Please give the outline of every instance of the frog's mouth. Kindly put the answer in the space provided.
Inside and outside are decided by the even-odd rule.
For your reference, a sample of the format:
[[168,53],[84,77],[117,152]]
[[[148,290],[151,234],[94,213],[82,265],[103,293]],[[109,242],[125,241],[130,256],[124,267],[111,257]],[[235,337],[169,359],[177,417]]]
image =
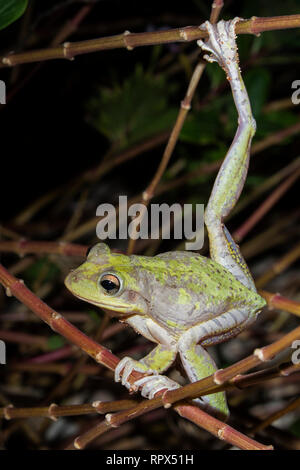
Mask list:
[[122,303],[116,304],[113,307],[111,303],[109,303],[93,301],[77,294],[75,294],[77,298],[91,304],[109,311],[110,312],[120,314],[126,314],[128,317],[134,315],[132,311],[132,307]]

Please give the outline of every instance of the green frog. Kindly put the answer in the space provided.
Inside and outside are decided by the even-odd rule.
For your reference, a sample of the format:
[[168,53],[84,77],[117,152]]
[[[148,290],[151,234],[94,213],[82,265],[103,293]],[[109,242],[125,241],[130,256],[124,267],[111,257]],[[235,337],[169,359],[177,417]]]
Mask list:
[[[256,127],[247,93],[239,70],[235,31],[235,25],[239,18],[229,21],[221,21],[214,25],[207,21],[201,27],[208,31],[208,41],[198,41],[198,46],[211,54],[204,57],[209,61],[216,61],[224,70],[229,81],[238,113],[238,129],[216,179],[204,216],[209,238],[211,259],[199,254],[185,251],[170,252],[151,257],[112,253],[106,244],[99,243],[91,249],[84,263],[68,275],[65,282],[68,289],[80,299],[110,311],[156,345],[148,355],[139,361],[126,357],[121,360],[115,370],[115,379],[131,390],[139,389],[144,397],[150,398],[163,389],[176,389],[179,384],[162,374],[171,366],[178,355],[190,381],[195,382],[217,371],[216,363],[207,352],[206,348],[234,337],[253,322],[266,302],[257,292],[249,270],[239,250],[223,222],[238,200],[245,181],[248,167],[250,146]],[[196,399],[196,403],[203,408],[223,417],[228,416],[228,408],[224,391]],[[147,375],[130,385],[128,378],[134,369]]]

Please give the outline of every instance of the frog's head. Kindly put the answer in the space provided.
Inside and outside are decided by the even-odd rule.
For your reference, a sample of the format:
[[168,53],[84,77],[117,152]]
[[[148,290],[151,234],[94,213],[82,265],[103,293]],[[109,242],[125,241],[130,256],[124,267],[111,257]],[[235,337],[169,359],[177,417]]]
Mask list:
[[148,309],[148,305],[147,301],[142,294],[143,290],[138,281],[135,267],[131,260],[128,256],[117,253],[112,253],[107,245],[103,243],[98,243],[89,252],[86,261],[80,266],[69,274],[65,280],[66,287],[77,297],[92,304],[117,313],[122,316],[128,316],[132,314],[146,314]]

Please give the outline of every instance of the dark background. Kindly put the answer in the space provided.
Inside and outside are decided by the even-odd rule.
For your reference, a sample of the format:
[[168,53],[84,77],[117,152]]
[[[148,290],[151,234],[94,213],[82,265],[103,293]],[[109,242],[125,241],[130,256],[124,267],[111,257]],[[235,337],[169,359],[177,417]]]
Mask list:
[[[98,163],[108,146],[107,140],[87,123],[85,105],[97,85],[109,85],[112,79],[121,82],[133,71],[136,63],[148,64],[153,46],[139,47],[130,52],[124,49],[105,51],[79,56],[73,61],[55,60],[43,63],[39,70],[30,79],[26,79],[37,64],[21,65],[14,83],[14,70],[4,69],[0,71],[0,78],[6,81],[9,95],[15,93],[5,106],[1,106],[0,116],[1,134],[1,182],[2,196],[1,219],[7,222],[31,201],[57,185],[66,182],[73,176]],[[152,29],[200,24],[209,16],[211,1],[190,1],[185,3],[170,1],[164,2],[103,0],[97,2],[92,11],[69,40],[75,41],[104,36],[118,34],[126,29],[136,33]],[[46,47],[65,20],[72,17],[80,7],[80,2],[46,1],[33,1],[30,23],[24,38],[19,45],[20,20],[0,33],[2,54],[15,50],[31,49],[27,42],[35,41],[34,48]],[[296,13],[298,1],[230,1],[226,1],[222,16],[226,18],[237,15],[245,17],[258,16],[269,16]],[[147,173],[142,159],[137,159],[122,167],[122,175],[115,173],[109,179],[113,178],[113,184],[141,190],[148,181],[157,165],[163,148],[147,160]],[[273,78],[268,99],[277,99],[290,95],[291,81],[300,77],[299,62],[284,64],[275,64],[268,66]],[[273,152],[277,162],[273,166],[273,159],[260,154],[255,163],[261,171],[269,174],[289,158],[290,147],[283,147],[278,153],[275,147],[265,152]],[[276,37],[284,43],[274,51],[276,56],[299,52],[299,35],[296,30],[276,32]],[[178,87],[172,98],[175,107],[181,101],[187,85],[187,78],[182,70],[170,78]],[[296,185],[290,192],[288,203],[292,204],[298,197]],[[207,91],[207,81],[204,76],[199,93],[203,96]],[[163,49],[162,55],[171,49],[167,44]],[[293,153],[298,146],[298,137],[293,145]],[[195,45],[189,44],[186,51],[192,51]],[[239,38],[239,44],[250,36]],[[63,3],[65,7],[54,9]],[[270,35],[275,33],[264,33],[264,37]],[[290,43],[286,39],[287,35],[291,38]]]
[[[6,105],[0,105],[0,179],[1,195],[0,224],[31,240],[60,240],[75,211],[81,193],[87,190],[87,200],[77,226],[94,217],[97,206],[104,202],[117,202],[118,194],[134,196],[142,192],[151,179],[160,161],[164,149],[161,145],[116,168],[99,181],[88,183],[72,193],[69,182],[99,164],[111,146],[117,143],[91,125],[91,113],[88,103],[101,89],[124,90],[124,81],[131,80],[137,65],[163,79],[168,106],[176,112],[184,96],[196,61],[191,59],[197,45],[191,43],[138,47],[131,51],[119,49],[78,56],[73,61],[55,60],[0,70],[0,79],[7,83],[8,100]],[[257,132],[253,144],[299,122],[299,107],[289,104],[292,82],[300,79],[300,28],[262,33],[260,37],[241,35],[238,40],[241,67],[257,122]],[[174,178],[184,175],[201,164],[211,163],[224,157],[236,130],[236,116],[229,87],[216,68],[209,65],[200,81],[188,119],[190,134],[178,142],[168,168],[180,168]],[[119,34],[125,31],[140,32],[200,24],[210,17],[211,0],[194,0],[183,2],[165,1],[99,0],[75,32],[66,41],[76,41]],[[17,252],[0,253],[2,264],[40,295],[40,287],[51,286],[44,300],[58,311],[85,315],[88,319],[78,325],[85,333],[92,336],[99,327],[103,312],[75,298],[65,288],[63,281],[71,266],[78,266],[83,260],[70,256],[40,256],[33,252],[21,260]],[[248,246],[246,260],[256,279],[299,242],[299,185],[297,181],[251,230],[241,245],[242,250]],[[85,3],[81,1],[34,0],[26,15],[0,33],[0,55],[47,47],[67,20],[71,20]],[[140,444],[130,443],[134,448],[169,449],[196,449],[228,448],[227,444],[198,429],[168,410],[158,410],[134,421],[129,436],[145,439]],[[57,374],[14,371],[13,364],[23,363],[45,353],[39,346],[18,341],[8,343],[9,367],[1,369],[1,384],[8,399],[17,406],[38,406],[64,377]],[[217,366],[225,367],[251,354],[254,349],[269,344],[299,325],[299,318],[281,311],[265,309],[255,324],[236,338],[215,348]],[[233,424],[237,429],[247,432],[248,419],[255,417],[261,419],[300,393],[296,374],[275,384],[269,382],[244,391],[236,390],[229,394]],[[266,148],[252,158],[243,198],[298,157],[300,137],[296,134]],[[77,375],[70,385],[67,396],[57,396],[57,402],[91,402],[103,392],[104,400],[128,398],[127,391],[113,381],[111,372],[101,369],[99,374],[89,375],[78,386]],[[17,430],[6,443],[9,449],[32,448],[64,448],[70,440],[96,423],[98,416],[67,418],[51,439],[38,430],[41,442],[37,445]],[[221,18],[300,14],[299,0],[244,0],[225,0]],[[1,321],[1,328],[49,338],[48,350],[59,349],[64,342],[43,323],[26,319],[30,315],[16,299],[8,297],[0,290],[0,316],[25,311],[25,322]],[[153,202],[207,203],[215,175],[200,176],[158,198]],[[127,354],[136,358],[145,354],[152,346],[128,327],[103,344],[118,355]],[[299,301],[299,258],[265,288]],[[299,448],[300,424],[299,414],[295,413],[292,420],[281,428],[287,433],[278,437],[275,432],[263,436],[262,442],[276,443],[277,448]],[[17,225],[15,217],[30,204],[64,184],[67,190],[25,224]],[[228,227],[231,233],[250,217],[280,183],[276,183],[229,222]],[[264,106],[286,98],[289,105],[276,113],[264,112]],[[148,92],[139,95],[141,119],[147,118],[149,111]],[[83,236],[72,241],[88,245],[95,244],[95,231],[92,229]],[[169,240],[154,248],[159,252],[176,249],[179,241]],[[25,269],[18,264],[28,258],[32,265]],[[75,355],[64,361],[76,365],[79,357]],[[100,440],[93,445],[97,449],[110,445]],[[117,241],[112,246],[125,250],[127,244]],[[219,76],[222,89],[213,89],[214,82]],[[278,230],[265,238],[257,238],[273,228]],[[291,219],[281,231],[280,224],[286,217]],[[4,422],[4,430],[14,425],[13,421]],[[162,181],[170,181],[171,175],[167,172]],[[205,100],[212,94],[213,98],[206,107]],[[79,423],[79,428],[72,429],[73,422]],[[205,245],[204,255],[209,254]]]

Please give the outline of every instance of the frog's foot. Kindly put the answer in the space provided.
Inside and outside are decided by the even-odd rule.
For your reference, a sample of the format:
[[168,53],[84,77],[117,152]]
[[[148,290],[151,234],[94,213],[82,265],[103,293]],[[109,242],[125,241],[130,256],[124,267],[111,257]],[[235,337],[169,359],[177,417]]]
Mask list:
[[235,26],[238,21],[241,19],[237,17],[229,21],[220,20],[217,24],[212,25],[208,20],[200,26],[208,31],[209,39],[205,42],[198,40],[197,43],[203,50],[208,52],[212,55],[205,55],[204,58],[210,62],[217,62],[226,72],[228,68],[228,64],[238,60],[236,41]]
[[128,378],[133,371],[135,371],[150,374],[157,374],[157,372],[148,368],[147,366],[140,362],[136,361],[129,357],[124,357],[118,364],[115,369],[115,381],[117,382],[121,381],[122,385],[126,386],[130,390],[137,390],[136,384],[131,384],[128,382]]
[[181,386],[176,382],[163,375],[153,375],[151,376],[145,377],[135,382],[135,386],[140,387],[142,386],[141,391],[141,395],[146,398],[151,399],[160,391],[164,389],[171,390],[177,389]]
[[[121,381],[122,384],[128,389],[132,391],[137,391],[141,386],[141,395],[145,397],[150,399],[154,397],[157,392],[161,390],[166,388],[170,390],[180,387],[176,382],[163,375],[158,375],[157,371],[150,369],[144,364],[142,362],[136,361],[128,357],[124,357],[118,364],[115,370],[115,381],[117,382]],[[144,377],[138,380],[133,384],[128,383],[128,378],[133,371],[136,371],[149,374],[149,376]]]

